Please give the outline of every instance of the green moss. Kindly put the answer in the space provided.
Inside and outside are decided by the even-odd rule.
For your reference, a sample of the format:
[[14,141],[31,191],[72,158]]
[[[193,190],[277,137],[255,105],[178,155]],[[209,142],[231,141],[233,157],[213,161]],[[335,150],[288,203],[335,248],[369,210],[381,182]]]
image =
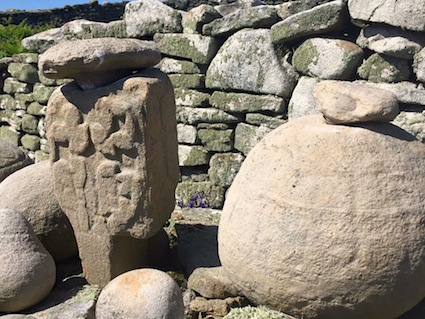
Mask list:
[[75,300],[80,301],[87,301],[96,300],[98,297],[101,291],[99,287],[95,285],[84,285],[81,290],[78,291],[75,297]]
[[311,40],[308,40],[298,47],[294,53],[293,58],[293,64],[297,70],[305,74],[309,74],[309,66],[312,64],[316,64],[318,60],[319,53],[316,48],[313,44]]

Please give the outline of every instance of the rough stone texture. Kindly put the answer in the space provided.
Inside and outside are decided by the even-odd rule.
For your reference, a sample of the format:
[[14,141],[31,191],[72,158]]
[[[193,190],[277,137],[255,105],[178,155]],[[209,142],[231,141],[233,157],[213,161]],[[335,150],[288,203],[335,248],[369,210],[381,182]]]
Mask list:
[[314,38],[310,38],[301,44],[294,53],[292,61],[294,67],[300,72],[306,75],[323,79],[349,79],[355,72],[362,61],[363,55],[363,51],[360,47],[353,43],[348,41],[336,39]]
[[255,126],[243,123],[239,123],[236,128],[235,133],[235,143],[234,148],[246,155],[247,155],[254,146],[267,134],[272,130],[268,127],[264,126]]
[[416,137],[419,140],[425,143],[425,112],[423,109],[423,105],[419,109],[415,108],[412,110],[401,111],[399,115],[391,122],[400,127]]
[[27,83],[33,84],[39,81],[38,72],[37,68],[30,64],[24,63],[10,63],[7,69],[10,74],[15,78],[20,81]]
[[177,121],[186,124],[211,123],[234,123],[240,120],[235,116],[218,109],[212,108],[203,108],[181,107],[177,107]]
[[145,268],[130,271],[119,276],[111,281],[100,293],[96,306],[96,319],[137,319],[141,318],[146,319],[184,319],[184,308],[182,294],[178,285],[168,274],[158,270]]
[[36,83],[33,88],[33,92],[32,95],[35,101],[44,105],[46,105],[50,97],[55,89],[55,87],[48,87],[40,83]]
[[179,123],[178,125],[177,123],[177,134],[178,142],[181,143],[190,144],[194,144],[197,140],[197,131],[196,127]]
[[198,90],[193,90],[182,88],[175,88],[174,93],[175,91],[175,95],[176,105],[179,106],[204,107],[209,105],[210,94],[197,91]]
[[[19,142],[19,133],[13,128],[9,126],[1,126],[0,129],[0,139],[5,141],[14,146],[17,147]],[[0,171],[1,173],[4,169],[4,167],[0,167]],[[1,142],[0,144],[1,146]]]
[[211,6],[206,4],[202,4],[188,11],[183,17],[182,21],[183,29],[183,33],[195,33],[202,34],[202,27],[206,24],[216,19],[221,17],[221,14]]
[[262,125],[268,127],[272,129],[274,129],[288,121],[285,119],[286,115],[285,116],[281,115],[273,116],[264,115],[259,113],[250,113],[246,114],[245,122],[249,124],[252,124],[258,126]]
[[240,293],[231,280],[223,267],[219,267],[203,268],[201,267],[194,270],[190,276],[188,280],[188,288],[189,288],[199,293],[202,297],[210,299],[223,299],[230,296],[236,296],[240,295]]
[[191,310],[197,312],[202,313],[215,317],[222,317],[226,315],[229,311],[229,307],[228,303],[224,300],[218,299],[208,299],[200,297],[196,297],[191,303],[190,306]]
[[415,73],[417,79],[422,82],[425,83],[425,49],[422,49],[421,51],[417,53],[414,57],[413,69]]
[[178,148],[179,162],[179,166],[193,166],[204,165],[208,163],[209,159],[208,151],[204,148],[205,147],[200,146],[179,145]]
[[68,217],[74,230],[85,275],[89,283],[104,285],[112,278],[128,270],[140,267],[146,258],[146,239],[152,236],[160,230],[174,208],[174,192],[178,179],[177,141],[174,98],[172,86],[166,75],[157,70],[153,69],[123,79],[108,86],[93,90],[83,91],[74,84],[69,84],[54,92],[49,101],[46,118],[46,125],[52,154],[51,159],[54,188],[60,205]]
[[399,112],[399,108],[397,99],[395,95],[388,91],[367,86],[363,84],[348,82],[327,80],[316,84],[314,91],[314,96],[318,110],[324,115],[327,123],[332,124],[338,124],[364,122],[389,122],[395,118]]
[[138,0],[136,1],[132,1],[126,4],[125,11],[125,16],[126,32],[128,37],[141,38],[139,37],[151,36],[158,32],[165,33],[182,32],[182,27],[181,22],[182,18],[181,13],[178,11],[157,0]]
[[219,48],[219,44],[218,40],[211,37],[197,34],[164,34],[158,33],[154,35],[154,40],[159,51],[164,54],[177,57],[189,59],[196,63],[203,64],[208,64],[215,55]]
[[297,74],[289,65],[286,65],[279,60],[275,52],[271,39],[269,30],[263,29],[257,30],[242,30],[229,37],[220,49],[212,61],[207,71],[206,84],[207,88],[215,88],[225,90],[233,89],[259,93],[272,94],[284,97],[289,97],[296,83]]
[[35,151],[39,149],[41,144],[40,145],[41,138],[38,136],[36,135],[26,134],[21,137],[20,142],[24,148],[31,151]]
[[254,7],[241,9],[231,14],[225,15],[223,18],[217,19],[203,26],[202,30],[203,34],[218,37],[228,36],[244,28],[268,28],[277,22],[278,18],[275,6],[256,6]]
[[358,73],[361,78],[366,79],[372,82],[386,82],[391,83],[405,81],[410,78],[411,70],[410,72],[411,66],[408,60],[395,58],[375,53],[365,60],[359,68]]
[[224,187],[229,187],[233,181],[240,168],[245,157],[238,153],[232,153],[222,154],[218,153],[213,155],[210,160],[210,167],[208,171],[208,174],[212,182],[216,185]]
[[237,0],[232,3],[225,3],[219,2],[220,4],[213,7],[220,13],[223,16],[234,13],[239,10],[254,7],[263,4],[262,1],[256,0]]
[[40,56],[38,66],[46,77],[55,79],[72,78],[79,84],[82,89],[91,89],[111,83],[123,77],[132,73],[132,71],[153,66],[160,62],[161,58],[160,54],[155,48],[153,42],[133,39],[101,38],[99,39],[91,39],[72,41],[65,41],[60,43],[49,49]]
[[286,110],[286,104],[284,99],[282,98],[270,95],[256,95],[241,93],[236,93],[215,91],[212,95],[210,99],[211,105],[215,107],[223,110],[227,112],[245,113],[247,112],[270,111],[277,113],[284,113]]
[[21,42],[23,47],[29,50],[39,52],[43,52],[52,46],[66,39],[63,33],[61,28],[54,28],[33,35],[25,38]]
[[13,78],[9,77],[4,80],[3,90],[4,92],[9,94],[20,93],[30,93],[32,88],[31,84],[21,82]]
[[203,74],[170,74],[169,77],[174,88],[201,88],[199,89],[205,88],[205,75]]
[[291,120],[302,116],[314,114],[318,114],[319,112],[316,107],[313,95],[313,91],[316,84],[319,83],[319,79],[302,76],[299,80],[294,90],[290,100],[288,104],[288,119]]
[[205,147],[208,151],[223,152],[227,152],[233,150],[234,138],[234,133],[232,129],[225,130],[207,129],[198,129],[198,136],[200,141]]
[[425,14],[425,9],[422,0],[399,0],[373,1],[373,2],[366,0],[348,0],[348,9],[352,19],[357,20],[371,22],[384,23],[410,30],[417,31],[425,31],[425,22],[424,18]]
[[373,24],[362,28],[358,37],[356,43],[363,48],[368,48],[375,52],[398,58],[408,59],[412,59],[413,55],[421,50],[425,45],[425,41],[420,33],[412,32],[393,27],[386,25],[377,25]]
[[242,308],[235,308],[230,310],[230,312],[222,319],[238,319],[247,318],[268,319],[298,319],[294,317],[274,310],[266,308],[268,307],[261,306],[257,307],[247,306]]
[[77,247],[73,231],[68,219],[61,209],[56,199],[54,192],[49,160],[39,163],[27,166],[15,172],[0,183],[0,207],[21,212],[30,223],[34,231],[44,246],[56,261],[65,260],[78,254]]
[[222,264],[230,274],[232,280],[250,300],[279,309],[294,316],[308,318],[363,318],[395,318],[415,305],[423,298],[425,288],[421,283],[425,277],[424,250],[425,230],[422,226],[424,199],[418,186],[424,183],[425,161],[425,146],[408,133],[389,123],[364,123],[352,126],[326,124],[322,116],[313,115],[295,120],[273,131],[249,154],[228,192],[219,227],[219,254]]
[[179,60],[168,58],[163,58],[159,64],[156,66],[163,72],[169,74],[177,73],[184,74],[188,74],[201,73],[201,71],[199,67],[194,63],[189,61]]
[[32,163],[32,160],[21,150],[16,146],[5,140],[0,139],[0,182],[4,180],[8,176],[14,172]]
[[272,40],[275,44],[296,40],[303,37],[334,31],[342,28],[345,20],[345,14],[346,6],[343,1],[338,0],[332,2],[317,6],[309,10],[303,11],[290,16],[282,21],[275,24],[270,28]]
[[0,209],[0,255],[2,262],[0,265],[0,275],[2,279],[2,284],[0,288],[0,311],[11,312],[23,310],[39,302],[46,297],[54,285],[56,277],[55,276],[56,267],[53,259],[38,239],[28,222],[23,215],[18,212],[7,209]]
[[400,103],[408,104],[421,105],[425,105],[425,90],[423,86],[415,84],[410,82],[388,83],[377,83],[361,81],[355,81],[357,82],[364,83],[371,86],[387,90],[395,94],[397,98]]
[[[185,182],[179,183],[176,189],[176,198],[181,201],[183,201],[186,205],[191,199],[194,195],[201,193],[205,194],[206,198],[205,199],[208,203],[208,208],[214,208],[219,209],[223,206],[224,200],[224,195],[223,188],[216,185],[208,181],[196,182]],[[206,264],[202,266],[207,266]],[[196,268],[195,266],[192,270]],[[196,257],[193,258],[196,259]]]

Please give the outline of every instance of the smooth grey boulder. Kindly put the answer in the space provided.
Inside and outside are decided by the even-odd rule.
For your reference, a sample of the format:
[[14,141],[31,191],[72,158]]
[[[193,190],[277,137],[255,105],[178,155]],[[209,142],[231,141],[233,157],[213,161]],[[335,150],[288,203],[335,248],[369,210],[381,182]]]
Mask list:
[[293,92],[288,104],[288,119],[292,120],[306,115],[317,114],[319,113],[315,103],[313,93],[315,85],[320,81],[319,79],[310,77],[302,76],[299,80]]
[[15,312],[23,310],[34,305],[44,299],[53,287],[56,279],[56,267],[53,259],[38,239],[29,223],[21,213],[7,209],[0,209],[0,258],[2,261],[0,264],[0,276],[2,279],[2,283],[0,287],[0,312]]
[[0,182],[4,180],[8,176],[14,172],[32,163],[32,160],[20,149],[16,146],[5,140],[0,139]]
[[348,8],[351,18],[355,20],[370,22],[383,23],[415,31],[425,31],[425,7],[422,0],[390,0],[380,1],[358,0],[348,0]]
[[226,15],[207,24],[202,27],[202,33],[215,37],[221,37],[228,36],[244,28],[266,28],[271,26],[279,20],[276,11],[276,7],[262,5],[254,7],[241,9],[231,14]]
[[317,6],[311,9],[294,14],[272,26],[270,29],[273,43],[277,44],[296,40],[307,36],[325,33],[338,30],[342,28],[346,20],[346,13],[345,15],[346,6],[345,1],[337,0]]
[[396,58],[375,53],[370,56],[370,57],[363,61],[362,65],[358,69],[358,75],[362,78],[368,80],[372,82],[386,82],[391,83],[405,81],[409,80],[411,73],[411,66],[408,60]]
[[126,4],[124,18],[127,36],[133,38],[137,38],[151,36],[158,32],[163,33],[167,33],[182,32],[182,16],[180,12],[157,0],[138,0],[136,1],[132,1]]
[[214,88],[224,90],[240,90],[248,92],[271,94],[283,97],[290,97],[298,76],[291,66],[286,61],[282,62],[276,54],[271,39],[269,30],[263,29],[257,30],[242,30],[229,37],[220,49],[212,61],[207,71],[206,80],[206,84],[207,88]]
[[356,41],[357,44],[363,48],[367,48],[375,52],[390,56],[409,60],[425,46],[425,40],[420,33],[405,30],[387,25],[375,24],[371,24],[361,29],[360,33]]
[[413,69],[415,73],[417,80],[421,81],[421,82],[425,83],[425,49],[422,49],[421,51],[416,54],[415,53],[413,64]]
[[30,223],[34,231],[44,246],[56,261],[64,260],[78,255],[77,246],[72,227],[68,219],[65,214],[61,209],[57,200],[53,189],[53,185],[49,161],[45,161],[27,166],[15,172],[0,183],[0,208],[5,208],[21,212]]
[[357,45],[348,41],[336,39],[315,38],[311,38],[303,42],[295,51],[292,61],[294,67],[300,72],[306,75],[323,79],[348,79],[353,75],[360,64],[364,54],[362,49]]

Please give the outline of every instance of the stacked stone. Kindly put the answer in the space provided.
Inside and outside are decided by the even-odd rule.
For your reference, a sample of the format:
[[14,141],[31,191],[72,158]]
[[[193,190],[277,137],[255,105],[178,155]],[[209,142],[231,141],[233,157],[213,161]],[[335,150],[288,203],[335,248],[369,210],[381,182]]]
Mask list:
[[358,81],[390,91],[396,95],[402,111],[393,122],[425,142],[425,91],[422,84],[425,80],[425,65],[423,7],[420,2],[386,0],[382,6],[361,0],[338,1],[291,1],[276,5],[262,5],[260,1],[240,1],[219,5],[201,5],[186,12],[176,10],[156,0],[139,1],[127,3],[124,20],[104,24],[82,20],[25,39],[24,46],[45,51],[46,46],[70,38],[85,38],[109,36],[154,40],[164,57],[157,67],[169,75],[175,88],[176,97],[181,178],[176,195],[186,206],[192,195],[201,192],[208,195],[209,205],[220,208],[224,200],[224,195],[248,152],[268,133],[288,120],[318,112],[313,96],[314,85],[323,80]]
[[1,60],[0,65],[1,71],[5,77],[3,85],[0,91],[0,121],[2,124],[0,128],[0,138],[8,140],[17,146],[19,146],[33,159],[37,161],[43,160],[48,158],[49,149],[47,143],[44,125],[44,118],[46,105],[50,96],[57,86],[63,84],[63,80],[58,81],[48,79],[39,74],[37,67],[38,55],[34,53],[15,54],[12,58],[5,58]]

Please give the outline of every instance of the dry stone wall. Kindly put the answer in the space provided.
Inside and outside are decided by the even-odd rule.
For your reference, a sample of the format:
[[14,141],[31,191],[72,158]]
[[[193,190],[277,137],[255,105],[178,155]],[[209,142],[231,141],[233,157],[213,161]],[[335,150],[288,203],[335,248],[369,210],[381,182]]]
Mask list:
[[[222,206],[226,191],[251,148],[268,133],[289,120],[308,114],[318,113],[313,97],[313,90],[316,84],[325,79],[358,82],[393,92],[397,97],[401,112],[393,122],[414,135],[421,141],[425,142],[425,90],[423,86],[425,75],[425,31],[423,6],[418,3],[416,9],[405,13],[401,9],[396,13],[388,9],[394,1],[386,0],[384,6],[372,5],[361,0],[338,1],[290,1],[276,5],[264,5],[257,1],[237,1],[229,4],[201,5],[188,11],[180,11],[155,0],[132,1],[126,5],[124,20],[107,23],[80,21],[71,22],[62,27],[25,39],[25,45],[42,52],[50,45],[66,39],[102,37],[106,36],[138,38],[153,41],[164,57],[156,67],[168,74],[174,86],[179,147],[180,182],[177,188],[177,197],[182,205],[210,205],[218,208]],[[44,131],[44,111],[51,92],[61,83],[41,77],[36,69],[37,54],[22,54],[2,61],[0,66],[5,78],[0,101],[0,137],[10,139],[38,161],[45,159],[49,152]]]

